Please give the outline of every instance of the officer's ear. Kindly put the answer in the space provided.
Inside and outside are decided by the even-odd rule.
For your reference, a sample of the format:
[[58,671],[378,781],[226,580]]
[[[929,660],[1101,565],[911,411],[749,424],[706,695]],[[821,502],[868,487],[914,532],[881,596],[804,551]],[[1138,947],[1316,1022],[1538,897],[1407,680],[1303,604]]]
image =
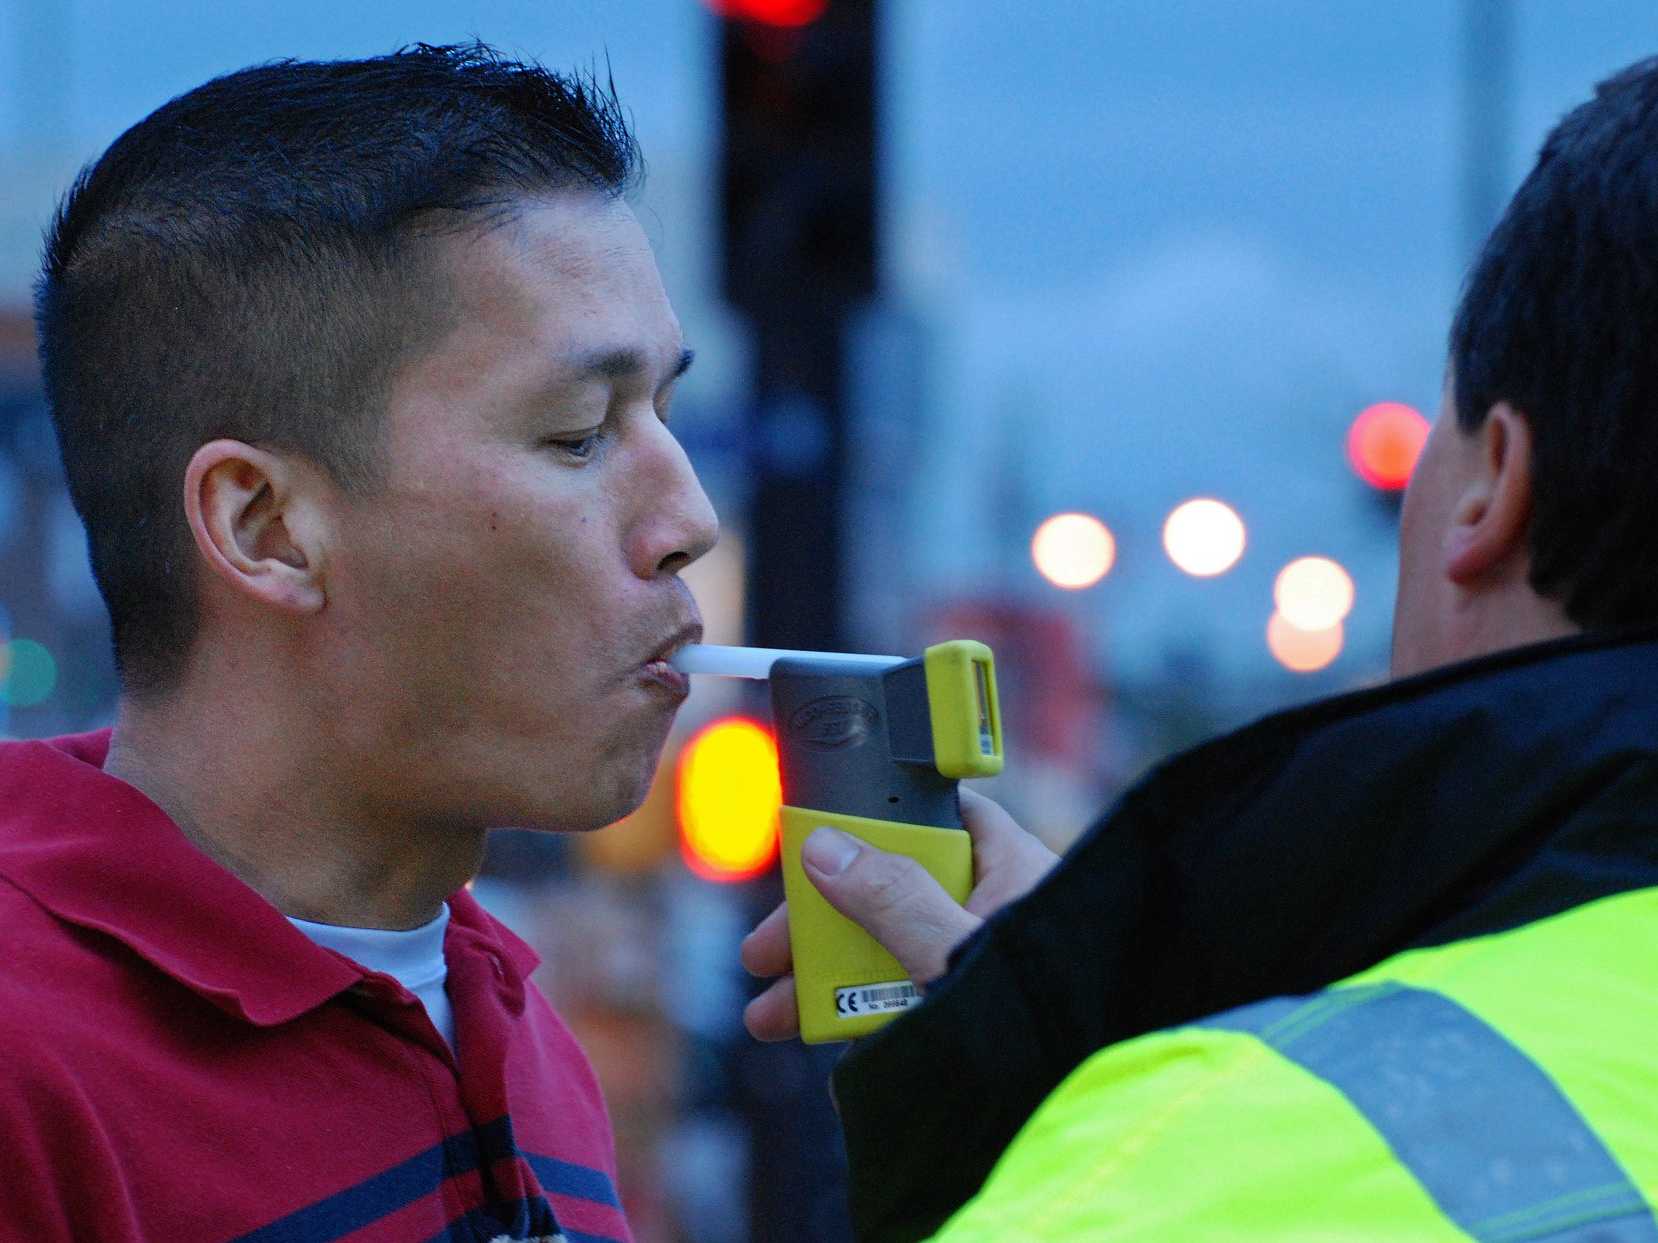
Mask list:
[[1493,406],[1474,435],[1476,445],[1444,539],[1445,575],[1460,586],[1470,587],[1504,569],[1515,557],[1525,559],[1532,502],[1532,437],[1527,417],[1504,401]]
[[209,570],[245,598],[286,613],[303,614],[319,612],[325,602],[324,568],[328,529],[315,468],[286,454],[268,451],[237,440],[219,439],[200,446],[187,466],[184,485],[184,508],[195,542]]

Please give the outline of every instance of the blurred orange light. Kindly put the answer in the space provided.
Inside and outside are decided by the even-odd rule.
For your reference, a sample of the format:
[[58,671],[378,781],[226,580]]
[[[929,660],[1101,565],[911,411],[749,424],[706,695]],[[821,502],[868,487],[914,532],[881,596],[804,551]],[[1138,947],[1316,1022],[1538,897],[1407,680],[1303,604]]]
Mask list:
[[1246,540],[1244,524],[1236,511],[1221,501],[1210,498],[1196,498],[1182,503],[1171,512],[1163,527],[1163,539],[1166,552],[1177,567],[1196,577],[1212,577],[1225,572],[1234,566],[1242,555]]
[[1334,661],[1341,651],[1344,643],[1344,629],[1339,621],[1328,627],[1316,630],[1303,630],[1287,621],[1282,614],[1275,612],[1269,621],[1266,633],[1268,646],[1274,657],[1289,670],[1296,672],[1312,672],[1325,668]]
[[1408,405],[1396,402],[1382,402],[1366,407],[1354,420],[1347,435],[1347,453],[1353,469],[1366,483],[1380,490],[1397,491],[1406,487],[1429,433],[1429,422],[1419,411]]
[[724,717],[705,726],[688,741],[679,759],[676,806],[682,856],[690,870],[707,880],[728,883],[748,880],[765,873],[777,856],[781,793],[776,742],[770,730],[747,717]]
[[1355,591],[1351,577],[1340,564],[1326,557],[1302,557],[1291,562],[1280,571],[1274,586],[1274,600],[1277,611],[1290,624],[1304,631],[1320,631],[1339,624],[1349,613],[1354,603]]
[[1106,526],[1092,515],[1072,512],[1053,515],[1040,524],[1032,540],[1032,558],[1039,572],[1054,585],[1070,590],[1086,588],[1100,581],[1111,569],[1115,559],[1115,540]]
[[823,15],[828,6],[828,0],[704,0],[709,8],[720,17],[747,20],[777,27],[796,28],[811,24]]

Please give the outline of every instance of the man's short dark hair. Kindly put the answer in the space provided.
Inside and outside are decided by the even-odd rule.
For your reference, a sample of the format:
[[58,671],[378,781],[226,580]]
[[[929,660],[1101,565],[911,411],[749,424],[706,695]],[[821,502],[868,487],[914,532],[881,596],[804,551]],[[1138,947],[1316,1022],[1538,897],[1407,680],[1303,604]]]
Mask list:
[[1559,600],[1572,621],[1589,629],[1658,622],[1658,57],[1636,64],[1598,86],[1595,97],[1568,114],[1547,137],[1536,165],[1512,200],[1470,274],[1451,334],[1450,365],[1459,425],[1468,433],[1479,427],[1494,404],[1505,400],[1526,416],[1532,430],[1534,495],[1530,534],[1531,584],[1540,594]]
[[421,46],[358,61],[269,63],[220,77],[167,103],[121,136],[71,187],[50,228],[35,301],[41,363],[72,499],[87,528],[92,570],[111,615],[116,661],[125,692],[138,698],[176,687],[198,628],[196,554],[181,502],[183,473],[196,448],[223,436],[304,455],[348,492],[368,493],[382,477],[383,412],[388,385],[399,364],[435,341],[449,325],[451,300],[429,248],[433,237],[505,218],[526,198],[574,188],[623,195],[639,173],[638,152],[610,83],[503,58],[485,46]]

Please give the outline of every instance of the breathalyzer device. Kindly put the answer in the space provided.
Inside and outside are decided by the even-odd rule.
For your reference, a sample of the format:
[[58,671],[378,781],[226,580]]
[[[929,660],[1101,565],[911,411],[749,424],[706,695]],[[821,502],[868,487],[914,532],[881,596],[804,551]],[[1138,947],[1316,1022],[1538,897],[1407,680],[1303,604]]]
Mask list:
[[842,1041],[869,1033],[920,1000],[920,993],[894,957],[825,900],[802,871],[801,844],[818,827],[831,826],[880,849],[909,856],[924,866],[956,901],[965,902],[973,883],[972,841],[962,827],[956,783],[962,778],[997,775],[1003,767],[1003,740],[992,652],[982,642],[955,640],[928,647],[919,659],[694,645],[681,649],[672,662],[683,671],[769,679],[782,789],[781,858],[802,1039],[809,1043]]

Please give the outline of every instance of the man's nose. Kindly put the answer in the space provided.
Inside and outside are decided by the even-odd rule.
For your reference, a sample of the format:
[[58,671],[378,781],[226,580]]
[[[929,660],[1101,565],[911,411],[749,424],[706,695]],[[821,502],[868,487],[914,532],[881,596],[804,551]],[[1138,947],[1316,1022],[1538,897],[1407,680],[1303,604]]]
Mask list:
[[651,433],[650,451],[654,468],[643,483],[641,519],[636,527],[636,545],[630,556],[636,573],[645,578],[677,573],[709,551],[717,541],[719,532],[718,518],[682,446],[665,425],[657,422]]

